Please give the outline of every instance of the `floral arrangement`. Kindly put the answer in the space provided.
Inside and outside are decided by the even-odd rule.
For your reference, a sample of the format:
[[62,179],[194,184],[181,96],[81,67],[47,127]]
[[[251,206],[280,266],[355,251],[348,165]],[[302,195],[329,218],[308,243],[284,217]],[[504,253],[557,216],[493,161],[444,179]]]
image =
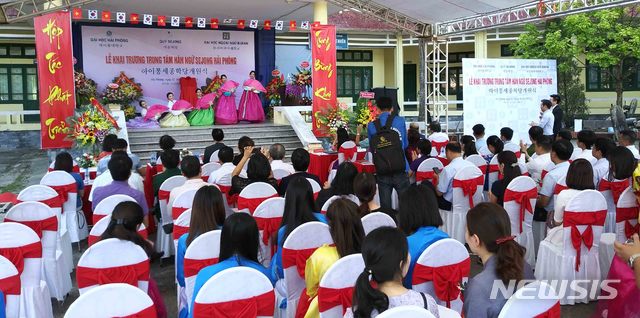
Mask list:
[[356,120],[357,124],[362,125],[366,125],[376,119],[380,113],[380,112],[376,105],[374,100],[368,99],[360,98],[357,102],[354,112],[356,115]]
[[300,100],[300,104],[304,106],[307,106],[312,105],[312,99],[306,96],[305,96]]
[[116,128],[111,121],[93,106],[83,106],[80,111],[76,116],[72,116],[67,119],[67,122],[70,128],[68,138],[74,141],[75,145],[81,147],[92,147],[97,143],[102,141],[107,134],[116,132]]
[[180,152],[180,157],[181,159],[187,156],[191,156],[194,154],[187,148],[183,148]]
[[91,155],[87,153],[83,153],[82,156],[78,157],[75,158],[76,162],[77,162],[78,166],[84,169],[89,169],[87,168],[93,167],[97,165],[94,155]]
[[215,93],[220,88],[222,84],[222,79],[217,74],[213,79],[209,78],[206,79],[206,81],[207,85],[202,87],[201,88],[203,92],[203,94]]
[[293,84],[301,86],[311,86],[312,84],[312,74],[310,68],[306,67],[296,67],[297,71],[297,73],[291,75],[291,80]]
[[306,89],[302,86],[292,83],[288,83],[287,85],[286,83],[285,93],[287,96],[291,96],[295,97],[300,98],[305,90]]
[[84,105],[90,104],[90,99],[95,97],[97,93],[97,84],[93,80],[89,78],[82,72],[74,71],[75,92],[76,96],[76,103],[78,107]]
[[321,111],[315,113],[316,122],[317,126],[323,128],[320,130],[325,130],[324,133],[329,133],[334,134],[338,128],[345,128],[348,132],[350,129],[350,123],[353,121],[354,113],[350,111],[347,104],[340,102],[337,106],[328,108]]
[[132,119],[136,117],[135,107],[131,105],[128,105],[124,107],[124,110],[125,118],[127,121]]
[[102,96],[104,103],[110,103],[119,104],[125,106],[129,105],[131,102],[136,101],[142,98],[142,89],[138,83],[135,83],[134,79],[127,77],[122,71],[119,77],[114,78],[113,82],[107,85]]
[[279,92],[280,88],[285,87],[284,79],[282,75],[278,76],[274,76],[267,86],[266,91],[267,89],[266,98],[270,101],[270,105],[281,105],[281,97]]

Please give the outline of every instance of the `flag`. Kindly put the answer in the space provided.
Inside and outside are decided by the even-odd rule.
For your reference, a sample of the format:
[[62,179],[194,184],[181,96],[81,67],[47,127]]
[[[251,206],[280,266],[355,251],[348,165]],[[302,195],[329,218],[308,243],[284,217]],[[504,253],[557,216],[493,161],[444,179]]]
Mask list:
[[81,19],[83,18],[82,9],[78,8],[73,8],[72,13],[73,20],[74,19]]
[[109,11],[103,11],[102,14],[102,21],[105,22],[110,22],[111,20],[111,12]]
[[178,16],[172,16],[171,19],[171,26],[174,27],[179,27],[180,25],[180,17]]
[[281,31],[283,30],[284,22],[284,21],[279,20],[281,21],[276,21],[275,29]]
[[264,30],[271,30],[271,21],[269,20],[265,20],[264,23]]
[[249,27],[253,29],[256,29],[258,26],[258,20],[250,20],[250,24]]
[[294,20],[290,20],[290,29],[291,31],[295,31],[296,29],[296,21]]
[[205,28],[206,26],[206,19],[204,18],[197,18],[197,27],[200,28]]
[[193,26],[193,17],[185,17],[185,27],[188,28],[192,28]]
[[309,21],[302,21],[301,25],[301,29],[308,30],[309,28]]
[[214,29],[218,29],[219,25],[219,20],[216,18],[212,18],[210,21],[211,28]]
[[96,10],[88,10],[88,16],[89,20],[97,20],[98,18],[98,11]]
[[314,28],[319,26],[322,24],[318,21],[314,21],[316,22],[313,22],[312,27],[314,27]]
[[130,23],[133,24],[138,24],[139,22],[139,14],[135,13],[132,13],[130,16]]
[[124,12],[117,12],[116,15],[116,19],[117,23],[126,23],[126,13]]
[[223,22],[225,24],[230,24],[232,23],[232,19],[224,19]]
[[148,14],[143,14],[143,24],[148,25],[152,25],[153,21],[153,19],[152,15]]
[[160,26],[164,26],[162,27],[166,26],[166,16],[158,16],[157,21],[157,25]]
[[244,29],[245,27],[245,20],[243,19],[239,19],[241,20],[238,20],[237,24],[237,28],[240,29]]

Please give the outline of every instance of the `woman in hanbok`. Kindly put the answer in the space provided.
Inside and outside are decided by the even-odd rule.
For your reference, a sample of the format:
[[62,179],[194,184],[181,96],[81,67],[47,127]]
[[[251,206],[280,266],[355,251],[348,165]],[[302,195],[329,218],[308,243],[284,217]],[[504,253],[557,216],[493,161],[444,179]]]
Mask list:
[[196,91],[197,101],[194,109],[187,117],[188,122],[192,126],[208,126],[213,125],[214,121],[214,111],[212,106],[213,104],[213,100],[206,101],[203,97],[202,89],[198,88]]
[[236,124],[238,121],[235,99],[235,91],[239,84],[232,80],[227,80],[227,76],[223,74],[220,77],[222,81],[222,85],[218,90],[218,97],[219,95],[218,103],[216,107],[215,118],[215,123],[225,125],[232,124]]
[[[146,101],[142,100],[139,102],[140,110],[140,115],[126,122],[127,128],[136,129],[147,129],[160,128],[158,121],[155,115],[147,117],[148,112],[149,108]],[[158,117],[160,116],[160,113],[157,113]]]
[[238,113],[238,117],[240,121],[248,121],[254,123],[264,122],[265,116],[260,96],[260,92],[266,93],[266,90],[260,82],[255,79],[256,71],[251,71],[249,75],[251,77],[243,83],[243,87],[244,91],[241,98]]
[[183,107],[184,103],[180,103],[174,99],[174,95],[172,92],[168,92],[166,96],[168,101],[167,106],[170,110],[159,122],[161,128],[184,127],[189,127],[190,125],[184,113],[185,110],[188,110],[189,107],[184,106]]

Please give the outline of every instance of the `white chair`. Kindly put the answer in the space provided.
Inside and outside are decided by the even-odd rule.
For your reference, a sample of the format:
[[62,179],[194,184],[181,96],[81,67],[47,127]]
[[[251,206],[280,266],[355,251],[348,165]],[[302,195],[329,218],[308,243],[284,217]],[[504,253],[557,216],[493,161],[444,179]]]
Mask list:
[[191,216],[191,209],[188,209],[179,216],[174,222],[173,231],[172,235],[173,235],[174,250],[178,251],[177,250],[177,243],[180,237],[184,234],[189,232]]
[[287,309],[291,309],[286,312],[287,317],[295,317],[297,307],[301,293],[305,287],[304,272],[305,274],[306,261],[316,249],[324,244],[333,244],[333,240],[329,231],[329,226],[323,223],[314,221],[305,223],[299,226],[291,232],[284,242],[282,252],[282,263],[284,270],[284,277],[287,293]]
[[494,155],[490,161],[489,166],[488,164],[487,179],[487,184],[489,189],[491,189],[493,183],[499,179],[499,164],[497,159],[498,155]]
[[357,145],[352,141],[347,141],[342,144],[338,150],[338,161],[340,164],[344,162],[345,161],[355,162],[357,159]]
[[96,287],[89,291],[80,295],[80,297],[70,305],[64,316],[66,318],[107,317],[130,317],[149,318],[156,317],[156,312],[154,304],[151,298],[144,292],[140,289],[127,284],[116,283]]
[[525,260],[533,267],[535,264],[535,258],[534,241],[532,228],[533,214],[535,207],[538,193],[535,181],[531,178],[526,176],[515,177],[510,183],[505,191],[503,207],[508,213],[511,225],[511,231],[512,235],[516,235],[516,241],[522,246],[526,248]]
[[133,198],[127,195],[117,194],[108,197],[99,202],[96,206],[94,210],[92,219],[94,225],[101,219],[105,217],[110,217],[114,209],[119,203],[128,201],[133,202],[137,202]]
[[520,150],[521,150],[519,144],[513,142],[509,142],[504,144],[504,148],[503,151],[510,151],[514,153],[517,159],[518,164],[519,163],[525,163],[525,158],[522,154]]
[[186,182],[186,178],[183,176],[173,176],[164,181],[161,185],[158,192],[158,204],[161,214],[161,218],[159,221],[156,239],[156,252],[163,252],[163,258],[167,258],[174,254],[173,245],[173,241],[171,233],[165,233],[161,226],[171,224],[173,221],[171,211],[168,206],[169,199],[171,190],[182,185]]
[[217,170],[221,167],[221,164],[217,162],[210,162],[206,164],[205,164],[201,167],[201,171],[202,179],[207,183],[211,174],[211,173]]
[[621,180],[614,179],[612,182],[605,178],[604,178],[599,181],[598,189],[603,195],[607,202],[607,211],[608,209],[607,218],[605,224],[605,233],[616,233],[616,215],[617,205],[620,197],[625,189],[629,188],[629,179]]
[[461,318],[461,314],[456,311],[446,307],[439,305],[438,306],[438,313],[440,318]]
[[335,195],[326,200],[321,209],[321,213],[325,215],[330,205],[336,200],[342,198],[348,199],[355,203],[356,205],[360,205],[359,199],[354,195],[353,194],[344,196],[339,195]]
[[638,223],[638,218],[640,211],[633,189],[634,188],[628,187],[620,196],[617,203],[616,214],[615,220],[616,224],[615,232],[617,241],[624,242],[634,234],[639,233],[640,227]]
[[197,191],[197,189],[192,189],[184,192],[178,195],[173,202],[173,206],[170,207],[171,211],[172,222],[175,223],[179,216],[192,207],[194,198]]
[[480,169],[482,172],[486,171],[487,164],[486,160],[480,155],[478,154],[474,154],[465,158],[466,161],[470,162]]
[[[263,274],[255,269],[247,267],[234,267],[223,271],[213,276],[204,284],[195,298],[193,312],[193,318],[216,317],[273,317],[275,308],[275,293],[272,285],[269,279]],[[224,289],[219,287],[224,285]]]
[[365,235],[366,235],[375,229],[381,227],[396,227],[396,224],[392,217],[384,213],[380,212],[374,212],[368,214],[363,217],[361,221],[364,229]]
[[442,239],[430,245],[419,257],[414,268],[413,277],[411,278],[413,289],[431,295],[438,304],[443,305],[460,313],[462,310],[462,303],[460,290],[458,288],[459,284],[469,278],[470,266],[470,257],[464,245],[453,239]]
[[314,197],[314,199],[317,199],[317,197],[322,188],[320,184],[314,180],[310,178],[306,178],[310,184],[311,185]]
[[[62,171],[53,171],[48,173],[41,179],[40,184],[48,186],[55,190],[60,196],[63,203],[62,208],[62,215],[65,219],[66,229],[68,231],[71,242],[75,243],[86,238],[88,235],[88,229],[86,225],[86,220],[84,220],[84,214],[77,209],[77,197],[78,197],[76,181],[69,173]],[[80,227],[81,223],[85,226]]]
[[289,171],[282,169],[274,169],[273,172],[273,177],[277,180],[279,181],[285,177],[289,176],[291,174]]
[[351,295],[358,277],[364,270],[365,265],[361,253],[346,256],[340,259],[331,266],[326,272],[320,281],[317,293],[319,308],[329,308],[320,312],[320,318],[342,317],[347,309],[352,307],[352,299]]
[[265,200],[270,198],[279,197],[278,193],[274,187],[267,183],[261,182],[256,182],[250,184],[243,189],[240,193],[237,201],[238,211],[243,210],[252,214],[253,214],[256,208]]
[[78,264],[76,274],[78,287],[80,296],[96,286],[116,283],[125,283],[139,288],[146,293],[148,289],[150,269],[149,258],[143,249],[139,246],[132,242],[113,238],[99,241],[87,249],[80,258]]
[[66,295],[71,291],[72,287],[71,277],[65,265],[62,252],[57,249],[58,227],[58,220],[54,212],[45,204],[38,202],[24,202],[16,205],[11,208],[6,215],[4,222],[15,222],[26,225],[30,228],[41,238],[43,266],[42,271],[50,291],[50,294],[59,301],[63,301]]
[[220,242],[221,230],[215,230],[200,235],[195,239],[191,243],[187,248],[184,259],[183,269],[185,281],[185,288],[184,286],[186,304],[190,307],[192,302],[196,276],[200,270],[208,266],[218,263],[220,248]]
[[446,156],[445,155],[445,149],[446,145],[450,142],[448,135],[445,133],[435,133],[431,135],[430,134],[429,139],[432,145],[432,154],[435,149],[435,156],[442,157]]
[[499,318],[522,317],[560,317],[560,304],[558,295],[552,286],[544,282],[536,281],[524,286],[514,293],[507,301],[503,307],[498,317]]
[[[428,158],[421,163],[418,167],[416,173],[416,183],[422,183],[425,179],[433,183],[435,175],[434,167],[440,171],[444,169],[443,163],[439,160],[435,158]],[[434,186],[438,186],[435,183]]]
[[42,247],[39,236],[30,228],[22,224],[11,222],[0,223],[0,255],[5,257],[11,261],[18,271],[20,278],[19,317],[39,317],[53,318],[50,293],[46,282],[42,276]]
[[602,233],[599,244],[598,253],[599,263],[601,271],[601,277],[607,277],[610,269],[613,258],[615,254],[614,247],[614,243],[616,240],[616,233]]
[[542,169],[539,185],[541,188],[545,177],[548,172],[553,170],[555,168],[555,164],[552,162],[550,162]]
[[[102,235],[106,230],[111,221],[110,217],[103,218],[95,224],[93,226],[89,234],[88,241],[88,246],[91,246],[100,240]],[[138,232],[143,238],[147,239],[148,235],[147,230],[144,224],[141,224],[139,228],[138,227]]]
[[464,244],[465,240],[466,222],[466,215],[468,210],[482,201],[483,197],[484,175],[476,166],[467,166],[457,171],[453,180],[452,207],[451,211],[440,210],[444,225],[443,230],[453,238]]
[[20,276],[16,268],[11,261],[0,255],[0,290],[3,294],[5,299],[5,305],[4,310],[7,317],[20,317],[20,299],[21,287]]
[[271,244],[277,234],[281,224],[284,211],[285,199],[280,197],[275,198],[270,198],[262,202],[256,209],[253,216],[258,225],[260,240],[259,259],[264,266],[269,266],[272,256],[275,252],[275,244]]
[[219,150],[215,150],[217,151],[214,151],[210,157],[209,163],[210,162],[215,162],[219,163],[220,161],[218,156],[219,152]]
[[416,306],[410,305],[412,306],[400,306],[389,309],[385,311],[377,316],[379,318],[436,318],[428,310],[422,307]]
[[[601,278],[598,255],[600,238],[603,229],[607,211],[606,200],[597,190],[584,190],[571,199],[566,205],[563,218],[563,245],[559,247],[545,240],[540,243],[536,265],[536,278],[540,280],[564,280],[570,283],[576,280],[588,282],[581,285],[588,290],[592,290]],[[579,291],[568,289],[561,298],[560,304],[574,304],[578,302],[586,303],[594,299],[589,294],[579,299]],[[578,249],[574,248],[574,244],[579,245]]]

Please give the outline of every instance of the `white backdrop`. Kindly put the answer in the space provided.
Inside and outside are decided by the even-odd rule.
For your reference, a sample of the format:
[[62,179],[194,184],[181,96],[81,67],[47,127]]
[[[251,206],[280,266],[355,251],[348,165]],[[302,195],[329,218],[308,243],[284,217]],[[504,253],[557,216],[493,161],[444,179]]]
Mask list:
[[480,123],[484,125],[486,130],[486,137],[493,135],[499,136],[499,130],[503,127],[511,127],[514,131],[513,142],[523,141],[530,143],[528,137],[528,130],[532,121],[539,122],[541,99],[550,99],[549,95],[557,93],[556,60],[508,59],[463,59],[464,84],[463,89],[464,113],[464,133],[472,136],[472,127],[476,124]]
[[[226,74],[229,79],[241,83],[249,77],[249,72],[255,68],[254,33],[246,31],[165,29],[98,26],[82,26],[82,57],[83,69],[87,76],[96,81],[100,92],[122,71],[137,82],[141,84],[145,98],[151,106],[156,103],[166,104],[166,93],[172,91],[178,100],[180,95],[179,78],[187,76],[195,77],[199,87],[206,85],[206,77],[213,78],[216,74]],[[238,101],[241,94],[237,94]]]

